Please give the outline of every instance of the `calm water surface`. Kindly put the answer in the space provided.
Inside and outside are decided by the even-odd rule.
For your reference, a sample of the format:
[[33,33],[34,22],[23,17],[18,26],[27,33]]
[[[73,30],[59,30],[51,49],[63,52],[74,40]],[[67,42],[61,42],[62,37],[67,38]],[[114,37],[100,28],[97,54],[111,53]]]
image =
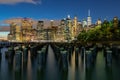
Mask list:
[[84,66],[84,62],[81,60],[81,56],[79,53],[79,56],[78,65],[75,64],[75,53],[74,51],[71,57],[71,61],[69,61],[68,73],[67,71],[64,72],[60,70],[59,65],[55,58],[54,53],[51,47],[49,45],[48,49],[48,53],[47,57],[46,64],[42,70],[40,71],[39,72],[37,64],[37,60],[36,58],[31,60],[30,55],[30,51],[28,54],[28,60],[27,64],[22,63],[21,67],[22,67],[20,71],[16,71],[15,69],[15,65],[14,62],[16,61],[13,61],[13,64],[8,64],[8,60],[5,59],[5,51],[9,50],[6,48],[2,48],[1,50],[2,54],[2,58],[0,62],[0,80],[120,80],[120,61],[119,59],[117,60],[113,58],[112,65],[110,68],[106,67],[105,63],[105,59],[102,51],[99,51],[96,60],[95,65],[91,68],[86,70]]

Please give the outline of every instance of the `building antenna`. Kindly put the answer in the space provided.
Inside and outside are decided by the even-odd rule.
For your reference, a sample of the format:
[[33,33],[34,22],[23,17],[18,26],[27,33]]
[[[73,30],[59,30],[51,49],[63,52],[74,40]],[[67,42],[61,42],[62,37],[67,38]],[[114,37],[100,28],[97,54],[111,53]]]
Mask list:
[[90,16],[90,8],[88,11],[88,16]]

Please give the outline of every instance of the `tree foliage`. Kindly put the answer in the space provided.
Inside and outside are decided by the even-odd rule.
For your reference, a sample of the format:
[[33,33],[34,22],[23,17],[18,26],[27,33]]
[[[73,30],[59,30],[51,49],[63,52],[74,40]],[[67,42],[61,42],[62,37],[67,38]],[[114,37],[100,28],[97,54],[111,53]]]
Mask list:
[[114,17],[112,21],[103,20],[105,21],[100,25],[102,26],[94,26],[94,28],[92,28],[89,30],[88,31],[84,30],[77,36],[79,37],[77,37],[80,42],[84,42],[99,41],[116,41],[120,40],[120,22],[117,17]]

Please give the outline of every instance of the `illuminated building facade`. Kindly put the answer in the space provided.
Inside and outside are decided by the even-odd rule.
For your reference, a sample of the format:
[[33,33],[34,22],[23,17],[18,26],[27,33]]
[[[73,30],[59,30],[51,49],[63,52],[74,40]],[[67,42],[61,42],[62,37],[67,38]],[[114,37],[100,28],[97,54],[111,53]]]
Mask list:
[[88,10],[88,14],[87,21],[87,25],[88,27],[92,25],[92,20],[90,14],[90,10]]
[[70,39],[71,41],[72,35],[72,21],[70,17],[70,16],[69,14],[65,21],[65,28],[64,32],[65,36],[65,40],[68,40],[68,43]]
[[87,21],[84,19],[82,22],[82,26],[83,28],[87,27]]
[[43,40],[44,38],[43,28],[44,26],[44,21],[39,21],[38,20],[36,29],[37,33],[37,39],[39,40]]
[[32,30],[33,23],[32,25],[32,20],[27,18],[24,18],[22,21],[21,27],[22,37],[22,41],[31,41],[31,40],[35,34],[31,34],[34,33],[33,28]]
[[[8,39],[12,41],[19,41],[26,42],[33,41],[38,40],[36,41],[46,40],[61,41],[70,41],[75,39],[80,32],[80,31],[83,27],[81,26],[85,25],[80,22],[79,23],[77,17],[74,17],[74,19],[71,19],[69,14],[68,17],[64,19],[60,20],[39,20],[37,21],[36,19],[36,21],[29,18],[19,18],[22,20],[19,20],[19,23],[16,19],[12,21],[8,21],[10,24],[10,32],[8,36]],[[86,25],[87,21],[85,24],[86,27],[87,23]]]
[[8,34],[8,38],[9,40],[13,40],[20,41],[21,39],[21,32],[20,25],[19,27],[16,23],[12,22],[10,25],[10,33]]
[[99,18],[96,23],[97,26],[101,26],[102,22]]
[[72,39],[74,39],[77,35],[77,30],[78,24],[77,17],[74,17],[72,30]]

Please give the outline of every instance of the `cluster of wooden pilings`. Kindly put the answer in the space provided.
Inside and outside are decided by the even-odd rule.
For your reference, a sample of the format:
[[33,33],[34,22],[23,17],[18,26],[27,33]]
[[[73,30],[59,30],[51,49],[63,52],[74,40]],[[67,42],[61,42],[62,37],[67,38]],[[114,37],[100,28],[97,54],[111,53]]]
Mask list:
[[14,62],[15,67],[15,71],[20,71],[22,67],[23,66],[27,66],[28,58],[28,52],[30,54],[31,60],[31,61],[35,59],[37,59],[37,63],[39,71],[41,69],[42,69],[43,66],[45,66],[47,53],[48,49],[48,44],[25,44],[27,45],[23,44],[22,45],[21,44],[17,45],[8,47],[8,51],[5,52],[5,57],[8,61],[9,66],[10,65],[13,65]]
[[115,46],[117,45],[113,45],[112,47],[108,47],[112,50],[112,55],[116,58],[120,58],[120,46],[119,45]]
[[[7,50],[5,53],[5,57],[8,61],[9,66],[10,65],[13,65],[13,61],[15,64],[15,70],[17,71],[21,69],[22,62],[24,66],[25,65],[26,65],[28,61],[28,54],[30,51],[31,60],[37,59],[37,64],[38,70],[44,69],[42,68],[45,67],[47,57],[48,49],[48,45],[52,45],[51,46],[54,52],[56,60],[60,68],[61,69],[65,71],[69,70],[68,69],[68,67],[71,61],[71,56],[72,56],[74,52],[75,54],[75,64],[77,65],[79,64],[78,60],[79,62],[79,54],[81,58],[85,63],[84,63],[86,68],[88,69],[92,67],[95,63],[98,51],[99,50],[101,49],[97,46],[99,45],[83,46],[81,44],[67,43],[7,43],[8,52]],[[112,59],[113,57],[118,58],[120,57],[120,47],[118,46],[110,46],[102,45],[101,50],[103,50],[103,52],[105,60],[107,66],[112,66]],[[2,44],[0,47],[0,51],[1,49],[5,44]],[[0,52],[0,61],[2,57],[1,51]]]
[[58,63],[60,68],[63,70],[67,71],[68,69],[68,63],[71,59],[72,54],[74,50],[74,45],[73,44],[61,43],[55,43],[50,46],[54,49],[53,50],[55,55],[55,57]]
[[104,45],[103,47],[103,51],[106,63],[106,66],[110,66],[108,67],[112,66],[112,59],[114,58],[116,60],[120,58],[120,46],[118,45],[113,45],[109,46],[111,45],[107,46],[109,45]]
[[105,62],[106,62],[105,64],[110,67],[111,67],[112,63],[112,57],[115,56],[119,55],[120,51],[120,48],[118,47],[114,47],[114,46],[110,48],[111,47],[104,46],[106,47],[98,47],[98,45],[94,44],[96,45],[86,46],[81,46],[80,44],[64,43],[58,43],[60,44],[56,43],[58,44],[52,44],[52,47],[54,51],[56,59],[60,65],[60,66],[63,70],[67,70],[68,68],[68,64],[69,64],[71,60],[71,56],[73,53],[74,51],[75,53],[75,64],[78,65],[79,55],[79,53],[82,60],[83,61],[85,61],[85,65],[86,69],[88,69],[94,66],[94,64],[95,64],[98,52],[99,51],[103,51],[99,54],[103,53],[105,58]]
[[46,63],[47,55],[48,51],[47,53],[48,49],[48,45],[44,45],[41,49],[37,50],[37,60],[38,66],[38,70],[40,70],[44,68]]
[[81,50],[81,59],[85,61],[85,64],[84,62],[86,69],[87,67],[87,69],[92,67],[94,64],[95,63],[98,51],[98,49],[96,45],[92,46],[88,46],[84,47],[82,45]]
[[108,47],[105,47],[104,45],[103,51],[105,59],[106,64],[107,66],[111,66],[112,64],[112,52],[113,54],[112,48]]
[[85,61],[86,68],[88,68],[93,67],[91,66],[95,63],[98,51],[98,49],[96,45],[92,46],[81,46],[80,44],[66,43],[58,43],[60,44],[56,44],[52,45],[53,50],[55,54],[56,60],[57,60],[59,65],[61,66],[59,67],[63,69],[61,70],[68,70],[68,64],[70,64],[71,60],[71,56],[72,56],[74,52],[75,56],[75,65],[78,66],[79,64],[79,60],[80,56],[79,58],[80,55],[83,62]]

